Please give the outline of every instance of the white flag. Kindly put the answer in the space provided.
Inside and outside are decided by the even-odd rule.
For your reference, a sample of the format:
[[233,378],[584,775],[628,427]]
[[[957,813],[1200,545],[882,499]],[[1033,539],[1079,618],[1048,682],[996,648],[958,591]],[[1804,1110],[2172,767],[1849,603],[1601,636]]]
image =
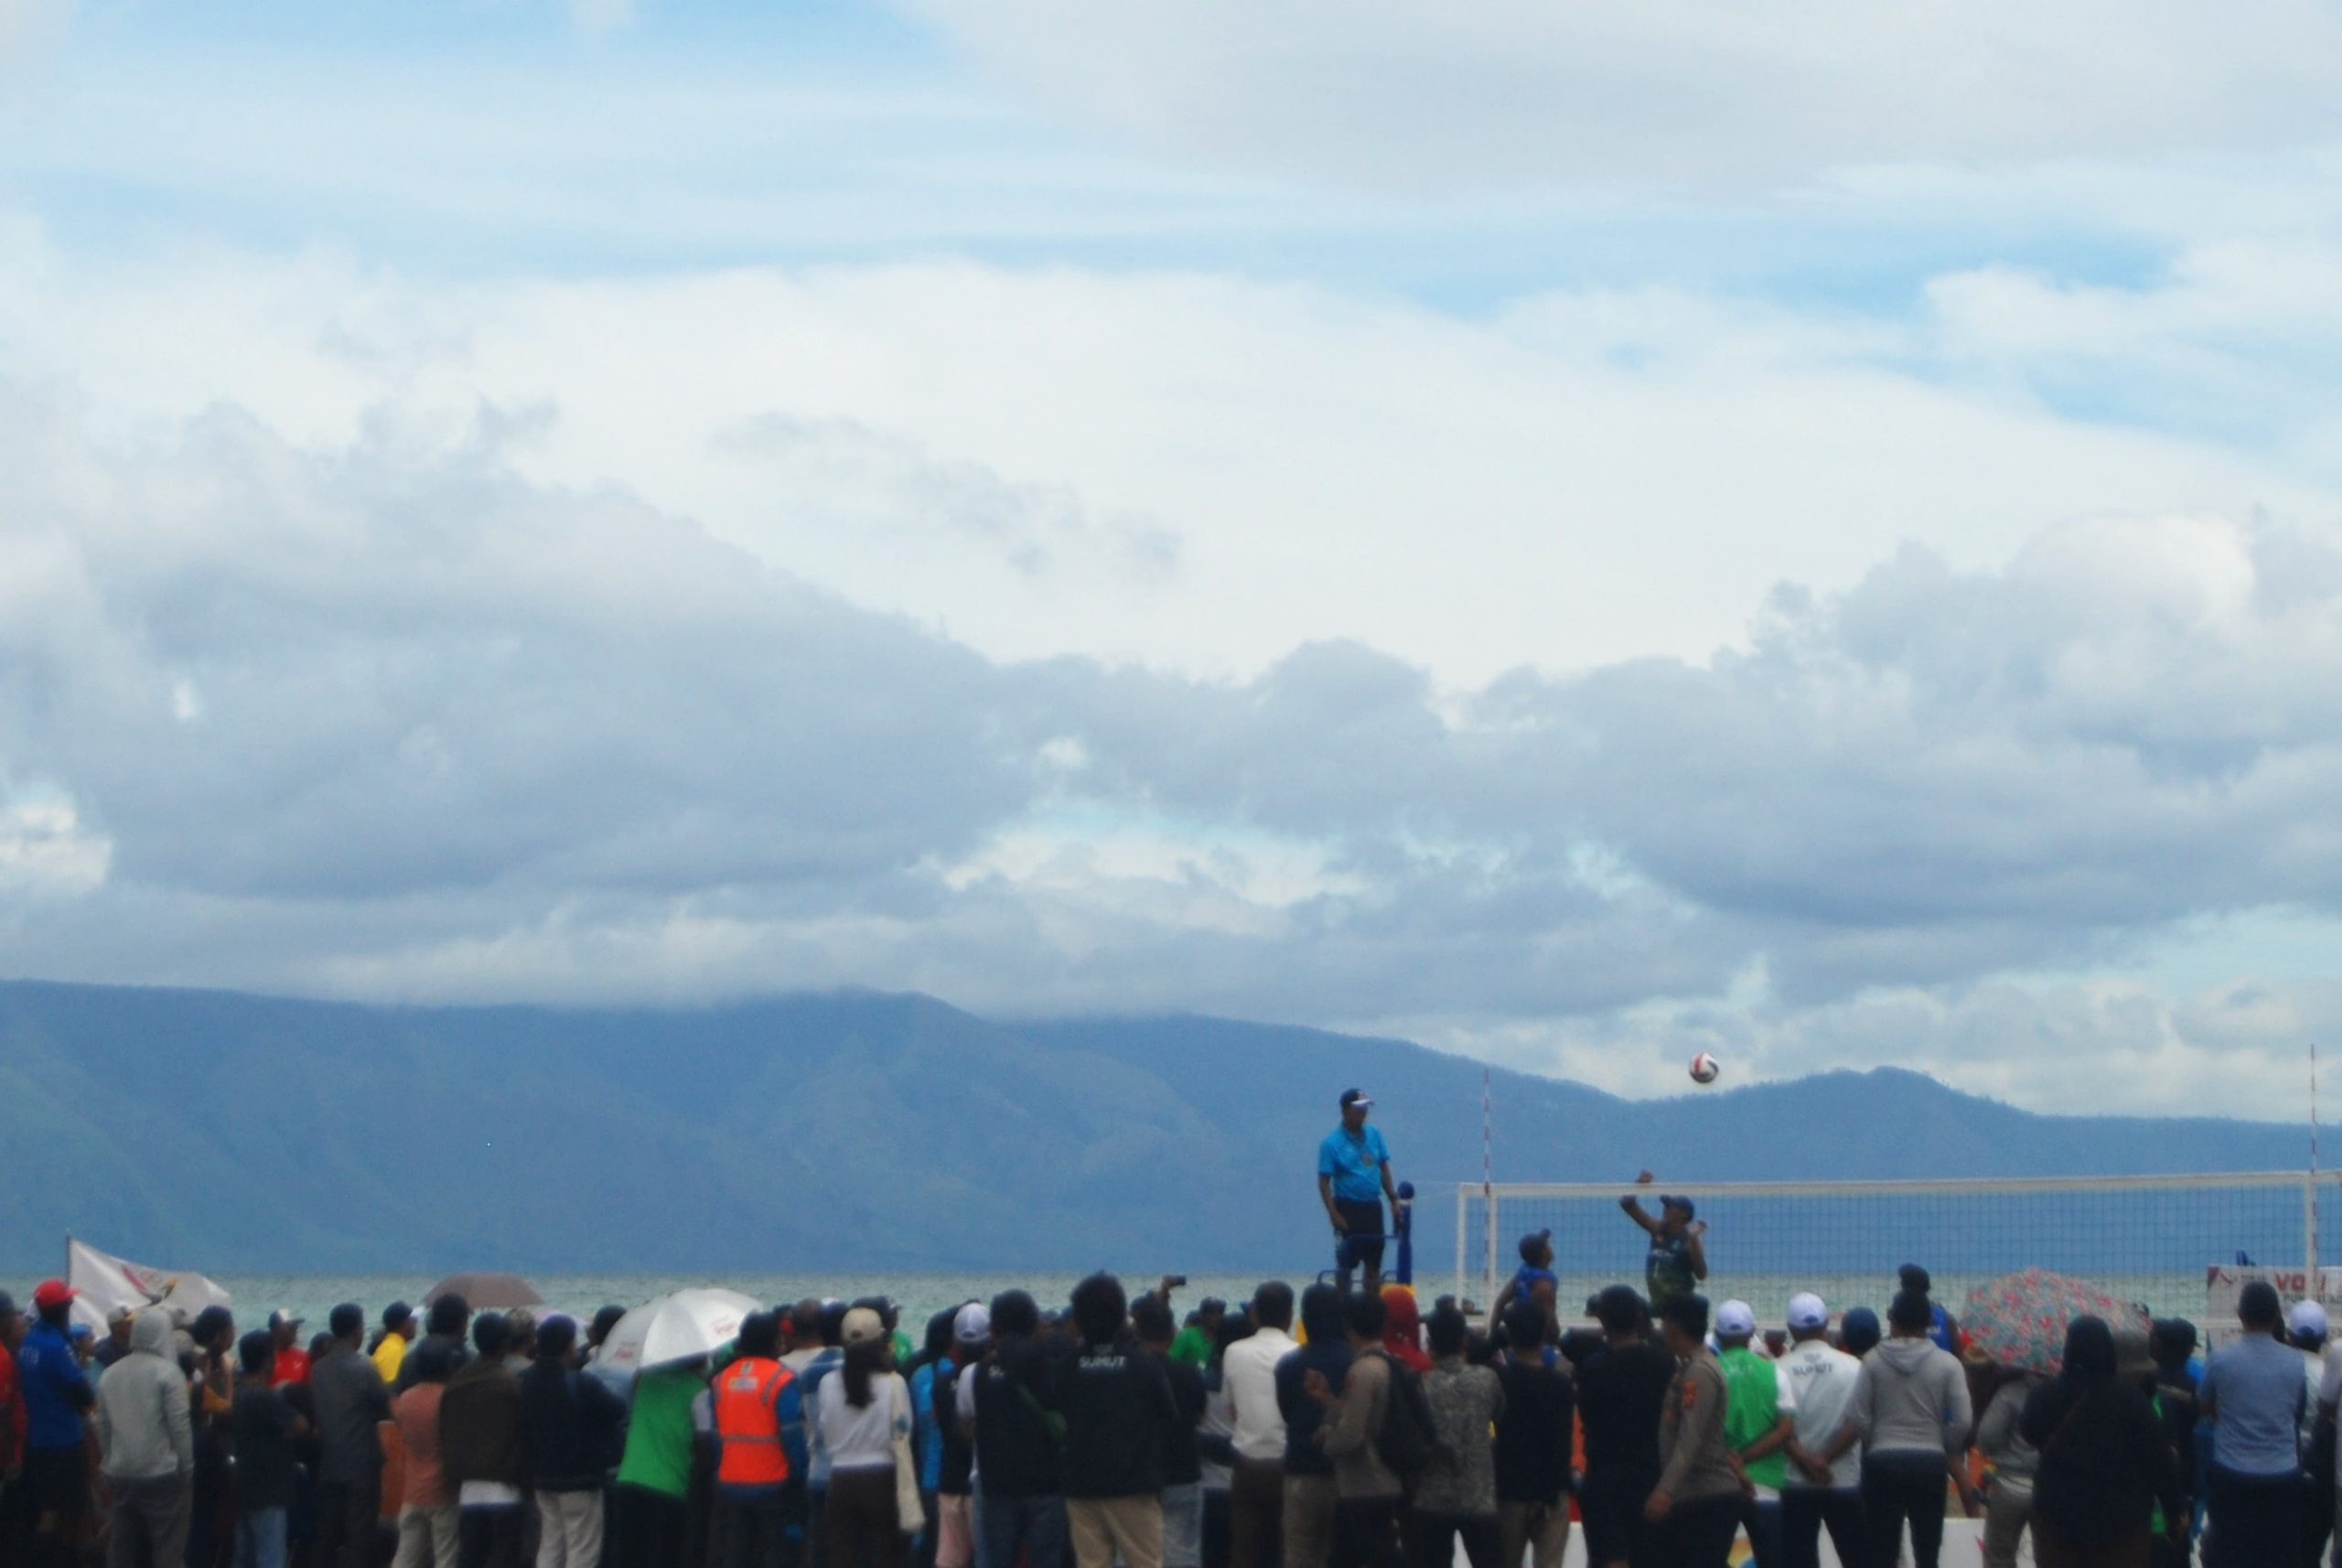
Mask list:
[[89,1323],[101,1336],[106,1332],[106,1318],[116,1307],[128,1306],[134,1311],[158,1305],[189,1319],[209,1305],[230,1305],[230,1294],[200,1273],[152,1267],[102,1252],[77,1240],[70,1242],[68,1283],[79,1292],[72,1309],[76,1320]]

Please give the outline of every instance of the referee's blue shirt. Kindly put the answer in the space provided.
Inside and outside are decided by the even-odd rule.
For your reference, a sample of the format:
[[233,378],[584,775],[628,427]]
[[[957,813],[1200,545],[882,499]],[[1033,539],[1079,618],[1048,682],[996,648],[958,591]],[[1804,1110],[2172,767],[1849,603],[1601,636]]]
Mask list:
[[1346,1127],[1338,1127],[1321,1142],[1317,1174],[1332,1178],[1333,1196],[1341,1201],[1379,1203],[1383,1196],[1380,1167],[1391,1156],[1379,1129],[1370,1122],[1359,1136],[1353,1136]]

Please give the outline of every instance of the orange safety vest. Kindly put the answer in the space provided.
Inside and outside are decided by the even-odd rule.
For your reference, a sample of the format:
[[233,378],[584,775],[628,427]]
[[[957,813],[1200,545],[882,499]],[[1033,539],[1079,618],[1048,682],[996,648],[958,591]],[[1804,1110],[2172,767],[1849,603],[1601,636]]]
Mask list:
[[789,1459],[782,1442],[778,1407],[780,1395],[794,1375],[779,1361],[763,1359],[746,1359],[734,1362],[718,1376],[714,1412],[720,1444],[719,1484],[733,1486],[771,1486],[790,1479]]

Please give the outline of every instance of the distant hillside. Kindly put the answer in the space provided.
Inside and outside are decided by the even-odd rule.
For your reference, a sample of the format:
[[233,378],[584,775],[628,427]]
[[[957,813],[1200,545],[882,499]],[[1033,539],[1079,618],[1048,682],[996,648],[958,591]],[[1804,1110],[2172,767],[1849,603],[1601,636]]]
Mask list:
[[[201,992],[0,983],[0,1146],[8,1150],[9,1202],[0,1206],[0,1264],[47,1268],[67,1229],[130,1255],[227,1272],[410,1271],[471,1265],[580,1271],[1314,1268],[1325,1249],[1310,1163],[1342,1086],[1370,1087],[1402,1174],[1431,1189],[1479,1173],[1479,1065],[1404,1043],[1187,1016],[1000,1025],[918,995],[813,994],[698,1010],[369,1007]],[[1499,1179],[1616,1180],[1647,1163],[1683,1180],[2036,1175],[2278,1168],[2300,1163],[2295,1129],[2236,1122],[2040,1117],[1961,1094],[1909,1073],[1880,1069],[1654,1102],[1627,1102],[1572,1082],[1497,1074]],[[1422,1221],[1422,1246],[1434,1265],[1453,1256],[1453,1202],[1441,1191]]]

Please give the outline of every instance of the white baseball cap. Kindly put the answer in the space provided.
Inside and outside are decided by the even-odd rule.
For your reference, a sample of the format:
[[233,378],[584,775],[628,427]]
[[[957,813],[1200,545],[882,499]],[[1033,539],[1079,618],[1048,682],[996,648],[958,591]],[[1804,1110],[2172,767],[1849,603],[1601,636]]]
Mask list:
[[1718,1337],[1744,1337],[1753,1336],[1756,1326],[1755,1316],[1750,1305],[1734,1298],[1722,1304],[1715,1314],[1714,1327]]
[[1791,1330],[1810,1330],[1824,1327],[1828,1319],[1827,1306],[1822,1298],[1813,1293],[1801,1293],[1793,1296],[1788,1305],[1786,1322]]
[[980,1344],[990,1337],[991,1327],[988,1310],[982,1303],[971,1302],[961,1307],[954,1319],[953,1335],[956,1341],[963,1345]]
[[2289,1327],[2294,1336],[2304,1337],[2323,1337],[2328,1331],[2327,1314],[2320,1304],[2312,1300],[2304,1300],[2294,1304],[2289,1314]]

